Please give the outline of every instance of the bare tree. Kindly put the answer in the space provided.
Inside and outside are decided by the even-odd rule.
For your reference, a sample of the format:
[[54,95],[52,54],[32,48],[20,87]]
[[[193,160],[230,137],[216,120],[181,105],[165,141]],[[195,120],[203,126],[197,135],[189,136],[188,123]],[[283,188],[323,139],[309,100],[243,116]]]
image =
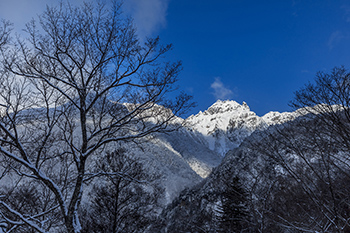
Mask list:
[[49,217],[52,211],[60,209],[59,217],[68,232],[76,233],[81,231],[79,211],[86,180],[90,180],[97,175],[89,172],[89,162],[91,157],[103,155],[102,151],[114,143],[122,141],[135,141],[154,132],[163,132],[176,116],[186,111],[191,105],[189,96],[181,94],[172,101],[167,98],[167,94],[175,89],[178,74],[181,69],[181,62],[170,63],[164,60],[163,55],[172,49],[171,45],[161,46],[158,38],[148,39],[142,46],[138,40],[131,22],[120,14],[120,3],[114,2],[111,7],[100,4],[87,4],[77,7],[61,3],[59,7],[48,7],[40,17],[39,24],[32,21],[27,26],[28,38],[24,41],[18,41],[12,50],[3,51],[5,72],[2,77],[1,94],[0,151],[2,160],[7,162],[7,168],[20,184],[34,182],[40,183],[38,193],[49,190],[49,196],[57,205],[40,213],[21,212],[15,205],[8,204],[5,199],[0,199],[0,213],[10,225],[30,227],[39,232],[45,232],[54,226]]
[[0,20],[0,48],[4,47],[7,43],[8,44],[10,37],[10,33],[12,29],[12,24],[9,22],[4,20]]
[[106,155],[102,160],[97,161],[96,169],[101,177],[99,184],[95,185],[88,196],[93,200],[85,208],[87,213],[84,217],[88,219],[82,232],[108,232],[112,233],[123,232],[144,232],[155,220],[160,211],[160,196],[164,195],[164,191],[157,182],[159,181],[159,177],[155,176],[138,161],[135,156],[126,154],[126,150],[122,148]]
[[295,99],[290,103],[301,114],[296,120],[275,127],[261,134],[259,140],[252,140],[252,149],[265,156],[273,159],[279,180],[275,184],[270,205],[274,205],[271,211],[272,217],[282,228],[302,232],[348,232],[350,228],[349,217],[350,200],[348,196],[350,183],[349,150],[350,120],[349,116],[350,74],[342,67],[333,69],[330,74],[318,73],[315,80],[315,84],[310,83],[296,93]]

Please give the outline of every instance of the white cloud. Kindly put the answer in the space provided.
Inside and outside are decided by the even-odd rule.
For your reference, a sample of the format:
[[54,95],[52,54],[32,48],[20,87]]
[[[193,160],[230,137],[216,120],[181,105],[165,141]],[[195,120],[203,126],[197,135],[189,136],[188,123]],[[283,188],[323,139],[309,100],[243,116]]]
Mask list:
[[[21,30],[25,28],[26,23],[28,23],[32,18],[36,19],[39,14],[43,13],[46,8],[46,5],[53,6],[58,5],[60,1],[54,0],[10,0],[12,1],[4,0],[0,0],[0,18],[11,21],[14,25],[16,31],[21,33]],[[83,0],[72,0],[68,2],[73,5],[76,4],[78,5],[83,3]]]
[[160,29],[166,27],[166,18],[169,0],[124,0],[124,9],[127,13],[131,15],[134,20],[134,23],[137,29],[137,33],[141,39],[146,37],[151,36],[155,33]]
[[[166,18],[168,6],[170,0],[124,0],[123,11],[134,19],[134,23],[137,28],[137,32],[141,39],[148,36],[152,36],[160,29],[166,27]],[[54,0],[0,0],[0,18],[12,21],[13,22],[17,32],[21,32],[21,30],[25,28],[25,24],[29,22],[33,18],[37,18],[37,15],[42,13],[46,9],[46,5],[58,5],[60,1]],[[63,3],[68,2],[74,5],[81,5],[85,0],[64,0]]]
[[226,100],[227,99],[231,99],[234,95],[235,93],[224,85],[219,77],[216,77],[214,82],[211,84],[211,88],[215,91],[212,94],[214,95],[216,99]]
[[350,6],[348,5],[344,5],[340,8],[344,11],[344,18],[346,22],[350,22]]
[[349,36],[344,34],[342,31],[334,31],[330,36],[328,42],[328,46],[331,51],[337,44],[338,44],[343,40],[349,38]]

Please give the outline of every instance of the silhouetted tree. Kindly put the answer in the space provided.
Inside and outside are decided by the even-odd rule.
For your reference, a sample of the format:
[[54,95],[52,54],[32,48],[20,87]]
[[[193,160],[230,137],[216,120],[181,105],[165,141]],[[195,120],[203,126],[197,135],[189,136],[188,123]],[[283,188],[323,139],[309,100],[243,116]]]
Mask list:
[[[350,111],[349,107],[350,87],[350,74],[344,67],[334,68],[330,74],[321,72],[316,75],[315,83],[310,83],[295,93],[295,98],[291,103],[299,117],[293,121],[273,127],[257,140],[252,140],[252,150],[272,159],[276,164],[276,169],[284,182],[277,182],[275,189],[271,194],[272,219],[285,229],[306,232],[310,231],[329,232],[349,232],[350,203],[348,195],[350,183],[349,157],[350,141]],[[277,211],[284,208],[284,211]]]
[[[33,232],[33,233],[38,231],[34,228],[25,224],[17,224],[23,220],[24,216],[36,216],[38,225],[39,223],[41,228],[50,228],[61,224],[60,217],[60,213],[58,210],[58,206],[53,197],[47,188],[39,184],[34,185],[22,184],[13,186],[10,188],[2,187],[0,200],[7,204],[0,206],[0,219],[7,223],[6,228],[9,232],[28,233]],[[18,212],[24,215],[19,217]],[[43,215],[45,212],[48,214]],[[46,220],[50,219],[50,221]],[[15,210],[17,211],[10,211]]]
[[[181,69],[181,62],[166,62],[163,56],[173,47],[170,45],[162,46],[158,38],[148,39],[143,45],[138,41],[132,22],[121,15],[121,4],[114,0],[111,5],[106,6],[100,2],[90,4],[86,3],[80,7],[62,3],[57,7],[47,7],[46,11],[40,16],[38,25],[35,21],[30,22],[26,29],[28,36],[25,41],[19,40],[12,46],[1,45],[1,51],[0,110],[0,160],[7,163],[3,166],[14,182],[34,184],[33,180],[46,187],[53,196],[60,212],[60,220],[66,232],[73,233],[81,232],[80,207],[86,182],[97,176],[90,171],[89,161],[96,156],[104,157],[103,150],[114,143],[122,141],[134,141],[155,132],[164,132],[177,114],[181,114],[191,106],[190,97],[182,93],[171,101],[165,97],[175,89],[178,74]],[[0,199],[1,215],[5,216],[8,223],[31,227],[39,232],[47,232],[53,224],[48,224],[50,211],[32,215],[25,214]],[[8,30],[0,28],[0,43],[8,42]],[[9,216],[16,215],[16,221]],[[45,224],[40,220],[45,218]]]
[[87,220],[84,225],[83,232],[108,232],[112,233],[123,232],[144,232],[146,228],[150,226],[151,222],[155,219],[158,214],[159,208],[159,200],[164,191],[160,186],[152,182],[156,179],[145,169],[143,165],[134,158],[125,154],[124,149],[120,149],[111,153],[107,153],[106,157],[97,163],[97,170],[99,171],[101,178],[99,183],[95,185],[89,196],[92,200],[90,205],[84,210]]
[[10,34],[12,29],[12,24],[9,22],[4,20],[0,20],[0,48],[3,49],[4,49],[3,47],[8,44],[10,38]]
[[248,218],[249,214],[247,206],[247,194],[239,181],[239,178],[236,176],[224,180],[225,187],[223,192],[220,196],[220,204],[217,208],[218,222],[219,222],[218,227],[218,232],[241,232],[247,228]]

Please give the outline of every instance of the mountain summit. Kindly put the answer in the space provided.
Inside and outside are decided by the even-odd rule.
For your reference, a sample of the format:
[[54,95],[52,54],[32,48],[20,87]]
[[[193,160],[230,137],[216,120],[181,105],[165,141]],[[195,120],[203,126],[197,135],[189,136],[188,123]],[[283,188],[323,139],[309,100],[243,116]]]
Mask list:
[[224,101],[218,100],[204,112],[200,112],[187,118],[187,121],[190,129],[203,135],[208,144],[209,148],[223,156],[231,149],[238,147],[246,137],[250,136],[253,131],[257,130],[264,129],[271,125],[284,122],[295,118],[295,113],[288,113],[270,112],[262,117],[257,116],[254,112],[250,110],[249,106],[244,101],[241,105],[235,101],[229,100]]

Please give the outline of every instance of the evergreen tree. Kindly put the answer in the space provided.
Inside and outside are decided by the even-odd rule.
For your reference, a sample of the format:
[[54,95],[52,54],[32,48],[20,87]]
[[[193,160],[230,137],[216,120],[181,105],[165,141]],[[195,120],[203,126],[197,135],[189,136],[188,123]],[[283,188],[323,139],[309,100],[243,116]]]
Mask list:
[[233,178],[225,179],[225,189],[221,196],[221,205],[219,205],[217,210],[218,220],[219,225],[218,228],[218,232],[242,232],[247,226],[247,222],[249,215],[247,207],[247,196],[246,192],[242,186],[237,175]]

